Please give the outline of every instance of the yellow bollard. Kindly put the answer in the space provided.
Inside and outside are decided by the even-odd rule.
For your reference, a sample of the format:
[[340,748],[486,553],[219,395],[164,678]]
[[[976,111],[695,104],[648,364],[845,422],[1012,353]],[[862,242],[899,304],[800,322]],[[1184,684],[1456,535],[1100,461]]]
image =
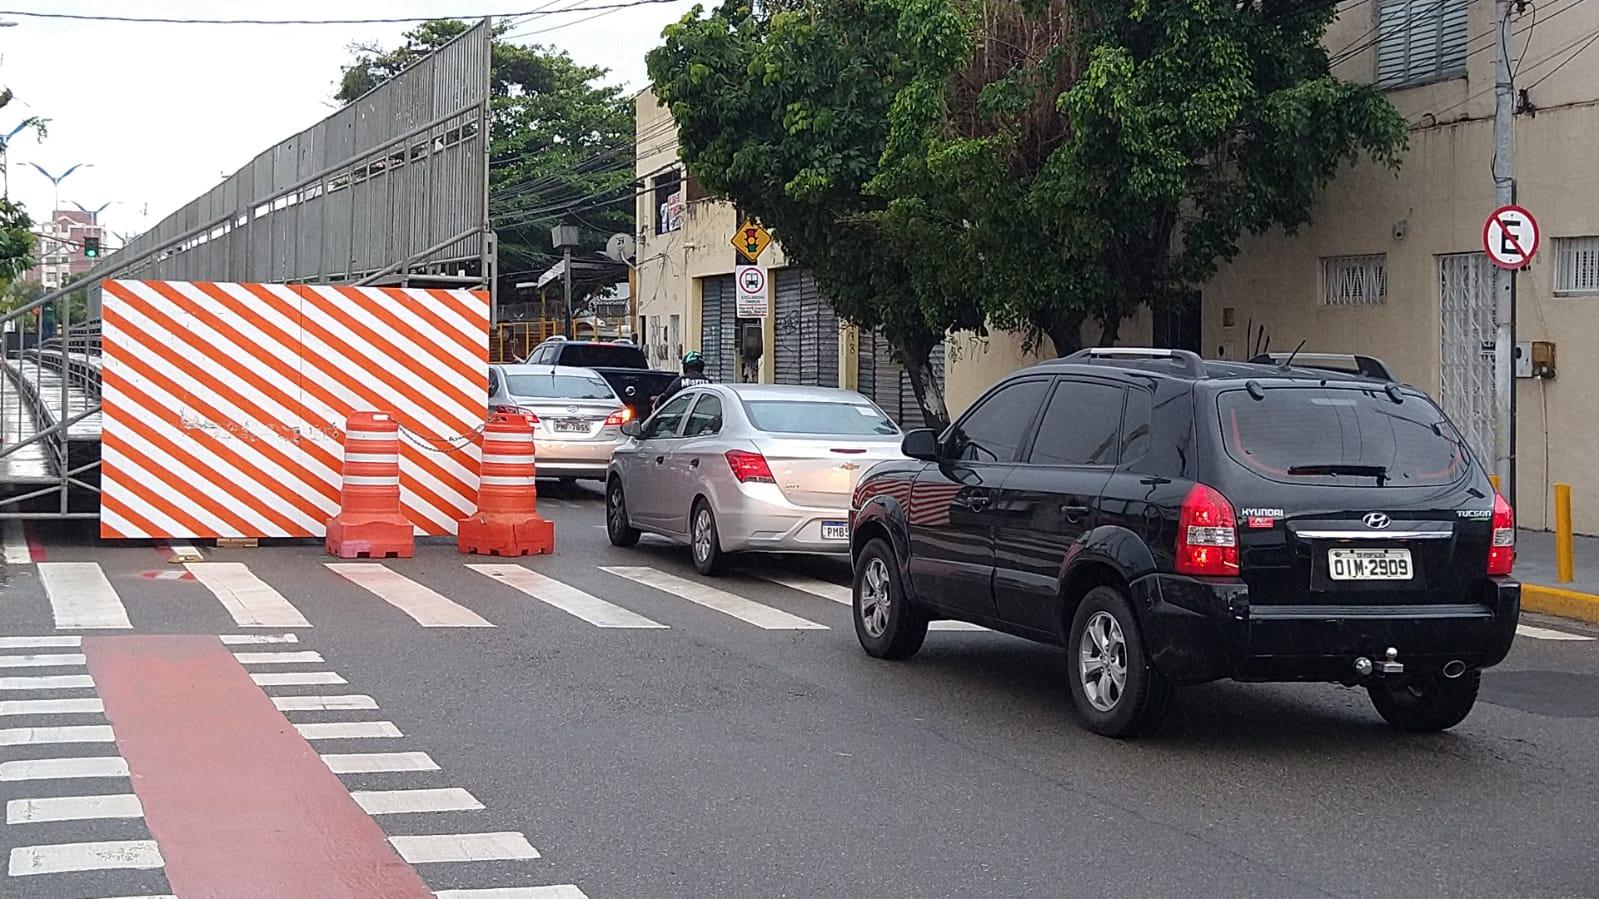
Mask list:
[[1500,479],[1498,475],[1489,474],[1489,478],[1492,486],[1496,493],[1500,491]]
[[1554,488],[1555,512],[1555,531],[1557,578],[1560,583],[1570,583],[1574,578],[1574,561],[1571,513],[1571,488],[1569,484],[1555,483]]

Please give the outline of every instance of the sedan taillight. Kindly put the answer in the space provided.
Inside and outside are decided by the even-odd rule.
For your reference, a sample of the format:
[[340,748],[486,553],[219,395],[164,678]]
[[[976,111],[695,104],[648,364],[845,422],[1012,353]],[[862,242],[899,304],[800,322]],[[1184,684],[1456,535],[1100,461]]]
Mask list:
[[604,422],[604,426],[619,426],[632,420],[634,416],[633,410],[629,407],[624,406],[623,408],[613,413],[606,418]]
[[535,425],[540,423],[540,419],[532,410],[514,405],[500,404],[493,405],[493,412],[502,414],[519,415],[526,415],[531,421]]
[[726,452],[725,456],[733,474],[740,483],[775,483],[775,479],[763,455],[759,453],[734,449]]

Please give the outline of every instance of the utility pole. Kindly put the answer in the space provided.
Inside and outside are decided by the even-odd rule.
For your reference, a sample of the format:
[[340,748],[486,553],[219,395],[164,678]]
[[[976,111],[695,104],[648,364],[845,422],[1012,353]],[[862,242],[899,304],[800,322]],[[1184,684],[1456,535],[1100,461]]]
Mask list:
[[553,247],[563,252],[563,276],[564,286],[563,331],[566,339],[575,339],[572,301],[572,251],[579,243],[579,231],[576,225],[562,224],[553,227],[551,231]]
[[[1495,325],[1493,375],[1495,390],[1494,438],[1495,442],[1495,472],[1498,476],[1501,491],[1514,507],[1515,501],[1515,415],[1513,367],[1515,298],[1514,291],[1514,272],[1495,266],[1493,273],[1492,299]],[[1493,173],[1496,207],[1515,203],[1513,152],[1514,89],[1509,55],[1511,0],[1495,0],[1495,101]]]

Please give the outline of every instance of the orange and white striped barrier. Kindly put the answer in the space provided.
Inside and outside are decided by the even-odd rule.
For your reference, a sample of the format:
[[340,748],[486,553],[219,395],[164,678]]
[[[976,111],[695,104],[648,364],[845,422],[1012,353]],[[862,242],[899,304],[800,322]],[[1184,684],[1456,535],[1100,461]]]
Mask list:
[[349,416],[345,433],[340,512],[326,523],[325,547],[330,554],[347,559],[362,557],[380,558],[390,556],[410,558],[414,548],[413,526],[401,510],[400,496],[398,424],[389,413],[357,412]]
[[485,426],[483,432],[477,513],[457,523],[458,551],[502,556],[553,553],[554,525],[537,514],[535,445],[532,420],[525,414],[496,413]]

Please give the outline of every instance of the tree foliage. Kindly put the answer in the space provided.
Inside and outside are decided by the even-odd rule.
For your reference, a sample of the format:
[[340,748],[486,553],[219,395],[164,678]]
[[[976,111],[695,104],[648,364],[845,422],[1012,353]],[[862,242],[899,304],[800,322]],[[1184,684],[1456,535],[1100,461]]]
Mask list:
[[[1316,196],[1342,166],[1363,156],[1396,167],[1405,144],[1405,122],[1376,89],[1334,79],[1320,39],[1336,12],[1333,0],[792,0],[756,7],[732,0],[706,15],[699,9],[671,28],[649,62],[656,88],[683,126],[683,155],[702,181],[763,218],[854,321],[915,318],[934,331],[983,323],[1051,339],[1058,353],[1077,348],[1084,323],[1097,322],[1104,343],[1140,305],[1162,306],[1202,283],[1237,253],[1240,237],[1279,226],[1291,232],[1309,221]],[[870,255],[842,253],[851,235],[869,235]]]
[[[519,281],[548,267],[557,259],[550,242],[550,227],[562,223],[578,224],[584,248],[599,249],[613,232],[632,232],[632,156],[633,122],[631,106],[616,87],[602,84],[606,69],[577,64],[563,51],[508,42],[501,24],[491,42],[490,214],[498,235],[502,278]],[[380,85],[468,29],[468,23],[443,19],[428,21],[405,33],[401,46],[390,49],[366,45],[352,46],[355,60],[344,68],[335,99],[347,103]]]

